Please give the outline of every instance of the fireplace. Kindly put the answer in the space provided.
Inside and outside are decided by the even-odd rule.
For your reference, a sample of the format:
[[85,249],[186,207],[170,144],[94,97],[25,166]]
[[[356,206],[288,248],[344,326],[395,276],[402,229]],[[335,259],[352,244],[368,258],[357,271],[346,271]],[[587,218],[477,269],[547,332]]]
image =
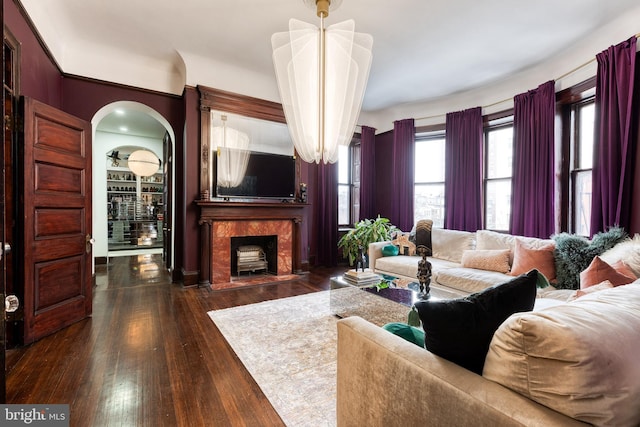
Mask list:
[[300,226],[304,204],[288,203],[258,203],[197,201],[200,208],[201,240],[201,257],[200,284],[209,286],[213,289],[225,289],[232,280],[232,238],[262,238],[275,235],[275,261],[272,274],[279,276],[287,276],[301,272],[300,263]]
[[232,277],[240,276],[244,273],[250,273],[268,274],[277,275],[277,235],[271,235],[269,236],[261,236],[231,237],[231,246],[230,250],[231,256],[231,261],[230,265]]

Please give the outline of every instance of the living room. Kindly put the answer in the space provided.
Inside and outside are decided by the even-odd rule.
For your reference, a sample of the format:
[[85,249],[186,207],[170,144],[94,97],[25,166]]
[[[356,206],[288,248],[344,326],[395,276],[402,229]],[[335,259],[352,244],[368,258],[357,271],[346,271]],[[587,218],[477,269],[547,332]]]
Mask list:
[[[212,278],[214,273],[205,271],[203,266],[213,257],[202,255],[207,242],[202,233],[201,212],[197,203],[202,200],[203,180],[201,175],[202,155],[202,99],[203,87],[260,100],[278,98],[272,81],[268,89],[262,85],[264,79],[247,72],[229,83],[218,77],[196,80],[207,73],[202,69],[171,70],[166,73],[175,76],[184,73],[190,77],[168,79],[164,89],[141,83],[147,79],[151,82],[165,78],[166,64],[157,67],[156,74],[128,69],[112,76],[102,73],[100,60],[87,52],[87,73],[82,75],[62,53],[65,48],[49,37],[50,30],[40,24],[46,11],[37,2],[4,0],[4,23],[20,46],[21,69],[19,94],[33,98],[90,122],[101,108],[114,102],[128,100],[145,104],[164,117],[174,132],[174,173],[175,212],[172,229],[175,233],[172,243],[171,281],[189,289]],[[533,89],[554,78],[559,110],[574,104],[580,93],[590,93],[595,87],[595,56],[609,46],[619,44],[638,33],[637,22],[640,11],[636,6],[620,2],[625,11],[617,16],[608,16],[608,20],[576,42],[576,49],[557,51],[549,62],[541,61],[524,70],[513,66],[510,74],[488,79],[480,87],[472,87],[471,78],[467,89],[434,96],[429,103],[401,102],[388,107],[362,111],[358,124],[373,129],[376,157],[374,172],[375,188],[369,213],[362,215],[356,214],[353,206],[349,206],[350,217],[343,223],[323,223],[319,204],[321,179],[318,166],[301,162],[298,180],[307,184],[309,203],[292,222],[299,224],[297,253],[286,263],[299,263],[299,270],[309,270],[316,266],[333,267],[341,261],[336,250],[339,226],[352,226],[359,218],[381,216],[390,218],[408,232],[413,224],[416,206],[398,197],[396,176],[401,172],[390,166],[389,159],[394,158],[394,122],[414,118],[416,138],[442,138],[445,128],[446,114],[480,106],[484,123],[504,126],[503,119],[512,116],[514,96]],[[555,231],[573,231],[573,213],[570,194],[557,192],[557,210],[553,212]],[[640,232],[640,196],[636,190],[629,198],[630,220],[627,232],[631,235]],[[560,168],[567,175],[559,177],[561,188],[570,188],[570,168],[567,160]],[[571,139],[568,135],[557,153],[557,159],[569,157]],[[637,157],[632,161],[633,183],[640,183],[640,162]],[[233,67],[219,66],[220,75],[233,74]],[[303,17],[310,13],[307,7],[298,7],[295,12]],[[374,43],[384,44],[384,35],[376,35]],[[182,57],[186,64],[192,59],[185,50]],[[480,215],[486,216],[487,206],[480,206]],[[351,11],[345,1],[341,13]],[[502,227],[485,227],[507,232]],[[491,132],[490,126],[483,126],[484,132]]]

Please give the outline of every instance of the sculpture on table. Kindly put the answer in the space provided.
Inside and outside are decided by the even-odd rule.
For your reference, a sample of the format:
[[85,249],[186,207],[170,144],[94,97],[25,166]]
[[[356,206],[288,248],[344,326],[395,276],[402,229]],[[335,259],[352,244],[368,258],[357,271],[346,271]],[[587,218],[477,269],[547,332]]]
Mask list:
[[364,250],[365,249],[361,246],[358,247],[358,252],[356,260],[355,271],[357,272],[360,267],[363,273],[365,270],[366,264],[366,260]]
[[430,285],[432,273],[432,268],[431,264],[427,259],[427,255],[429,252],[427,247],[423,245],[418,245],[416,251],[422,258],[418,264],[418,268],[417,277],[419,281],[420,287],[419,298],[424,299],[430,299]]

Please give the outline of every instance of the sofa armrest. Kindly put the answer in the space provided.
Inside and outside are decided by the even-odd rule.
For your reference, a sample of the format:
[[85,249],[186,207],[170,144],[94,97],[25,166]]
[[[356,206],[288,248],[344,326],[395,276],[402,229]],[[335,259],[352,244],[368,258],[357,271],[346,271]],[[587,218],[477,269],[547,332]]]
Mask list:
[[585,425],[512,391],[433,354],[356,316],[343,319],[338,322],[337,367],[337,425],[341,427],[355,426],[416,425],[427,425],[558,426]]
[[368,262],[369,268],[375,271],[375,263],[377,259],[382,257],[382,248],[387,245],[391,243],[390,241],[383,241],[379,242],[374,242],[369,244],[368,249]]

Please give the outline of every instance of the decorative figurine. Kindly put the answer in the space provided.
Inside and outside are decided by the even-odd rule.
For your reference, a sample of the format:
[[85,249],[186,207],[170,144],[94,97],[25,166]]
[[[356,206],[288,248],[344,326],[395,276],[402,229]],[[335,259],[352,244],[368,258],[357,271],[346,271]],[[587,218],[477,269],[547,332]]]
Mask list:
[[355,269],[357,273],[359,267],[361,267],[363,273],[365,271],[366,261],[364,251],[362,246],[358,246],[358,253],[356,259],[356,264]]
[[428,248],[423,245],[419,245],[416,250],[417,254],[422,257],[418,264],[418,268],[417,277],[419,281],[420,285],[420,291],[418,295],[420,299],[430,299],[430,284],[432,273],[432,268],[431,264],[427,259]]

